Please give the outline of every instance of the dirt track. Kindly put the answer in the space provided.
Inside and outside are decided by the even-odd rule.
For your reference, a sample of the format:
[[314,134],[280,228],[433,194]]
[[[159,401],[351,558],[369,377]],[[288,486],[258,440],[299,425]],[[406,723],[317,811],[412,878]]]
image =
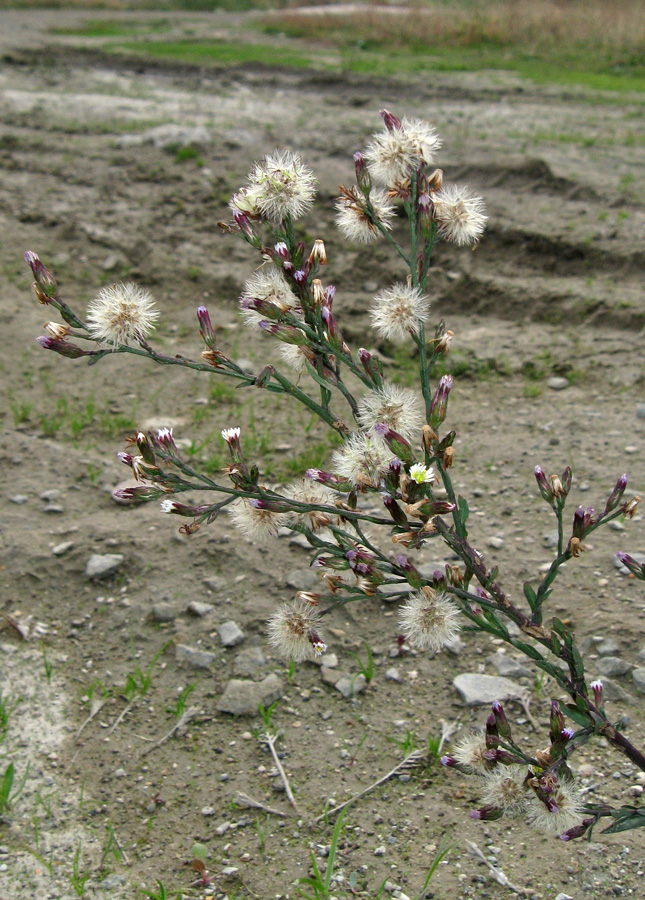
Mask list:
[[[13,715],[3,747],[21,775],[32,762],[23,795],[0,830],[0,900],[72,897],[72,859],[80,841],[82,863],[92,876],[85,895],[133,897],[141,884],[187,889],[192,842],[207,843],[214,883],[203,896],[294,896],[293,878],[307,874],[309,849],[329,844],[329,831],[307,827],[331,795],[341,801],[396,764],[407,729],[422,747],[441,719],[459,722],[463,731],[485,720],[486,710],[467,710],[451,685],[455,673],[491,669],[488,647],[466,635],[460,655],[388,657],[397,630],[391,607],[372,601],[345,610],[332,624],[340,670],[355,673],[364,638],[375,652],[375,680],[355,701],[344,701],[312,665],[301,665],[289,684],[286,667],[265,647],[264,624],[272,608],[309,577],[307,552],[283,539],[269,548],[248,548],[224,520],[189,540],[181,537],[154,504],[135,510],[114,505],[109,492],[128,474],[115,457],[134,428],[174,423],[179,437],[193,440],[197,458],[217,469],[221,427],[237,423],[257,434],[254,452],[277,478],[287,477],[288,459],[325,440],[316,425],[304,441],[297,435],[307,419],[173,369],[152,371],[116,358],[93,369],[47,354],[33,341],[48,314],[32,298],[22,252],[33,248],[56,273],[67,302],[83,306],[101,284],[128,277],[152,289],[163,315],[157,338],[166,352],[199,353],[194,309],[205,302],[233,356],[261,369],[267,346],[237,325],[235,301],[256,260],[216,228],[252,160],[277,145],[299,149],[320,180],[320,208],[305,221],[306,241],[325,238],[341,324],[352,339],[365,334],[365,311],[375,288],[402,276],[395,259],[381,248],[370,254],[343,248],[332,227],[336,186],[352,177],[351,155],[379,125],[378,108],[433,119],[445,140],[440,162],[448,178],[471,183],[486,199],[491,224],[478,250],[437,253],[433,310],[455,333],[455,355],[463,372],[451,396],[451,425],[459,431],[455,482],[472,501],[474,543],[498,562],[509,594],[520,597],[522,580],[536,577],[551,553],[541,545],[553,526],[537,497],[532,474],[536,462],[549,472],[574,466],[573,503],[601,505],[621,472],[630,472],[630,489],[645,493],[644,420],[635,414],[643,399],[643,128],[639,100],[533,87],[505,73],[442,75],[409,83],[260,68],[203,70],[106,57],[48,32],[98,14],[1,12],[0,84],[0,318],[3,328],[3,519],[0,535],[2,612],[30,626],[30,641],[3,630],[0,691],[23,700]],[[483,826],[467,819],[478,798],[469,783],[437,769],[383,787],[349,813],[337,867],[372,898],[386,875],[414,897],[444,833],[457,845],[429,887],[436,899],[507,896],[501,887],[480,883],[484,871],[463,853],[462,838],[475,840],[515,882],[550,900],[559,892],[599,898],[638,892],[643,838],[637,832],[571,848],[523,827]],[[572,618],[579,637],[612,636],[622,658],[639,665],[645,594],[611,565],[615,550],[645,551],[641,517],[621,531],[608,531],[564,573],[552,610]],[[303,814],[297,825],[230,806],[237,790],[289,811],[285,798],[274,792],[270,758],[250,734],[256,723],[215,712],[238,652],[221,648],[216,625],[234,618],[267,659],[256,678],[277,672],[286,693],[273,718],[284,731],[282,750]],[[150,691],[108,738],[107,731],[125,705],[120,696],[128,672],[147,665],[168,639],[217,653],[209,672],[181,668],[169,647],[154,669]],[[634,770],[596,748],[575,758],[588,765],[595,798],[633,803]],[[206,719],[143,759],[141,750],[171,727],[176,691],[196,682],[190,701]],[[617,680],[630,697],[613,708],[631,717],[630,738],[643,741],[642,702],[628,676]],[[118,574],[103,584],[88,580],[84,569],[91,553],[124,555]],[[75,741],[96,678],[112,692],[108,704]],[[534,717],[545,722],[551,689],[528,680]],[[190,26],[222,33],[240,19],[192,16]],[[152,606],[163,600],[175,611],[169,624],[151,621]],[[531,745],[546,741],[545,730],[534,737],[521,707],[512,708]],[[105,852],[112,826],[130,864]],[[185,613],[193,599],[216,607],[205,619]],[[52,879],[27,847],[54,861]],[[565,391],[548,388],[551,375],[570,379]],[[43,640],[53,669],[47,683],[40,647]],[[383,673],[395,663],[403,681],[389,682]],[[96,885],[113,876],[110,895]]]

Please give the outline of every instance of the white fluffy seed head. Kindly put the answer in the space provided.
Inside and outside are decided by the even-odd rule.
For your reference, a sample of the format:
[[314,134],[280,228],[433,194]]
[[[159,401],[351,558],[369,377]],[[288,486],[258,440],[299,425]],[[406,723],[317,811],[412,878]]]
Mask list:
[[282,343],[279,348],[279,352],[284,362],[295,372],[299,375],[303,374],[306,370],[306,363],[308,358],[307,353],[308,348],[303,345],[299,345]]
[[485,757],[486,748],[485,735],[483,732],[469,734],[462,739],[456,744],[451,753],[455,760],[462,765],[469,766],[477,774],[483,774],[491,771],[492,765]]
[[266,543],[269,538],[277,537],[278,529],[287,523],[287,514],[279,513],[269,510],[257,508],[244,499],[239,498],[226,508],[235,526],[250,540],[254,540],[260,543]]
[[419,331],[420,325],[427,321],[430,308],[429,299],[417,288],[411,287],[403,283],[397,283],[375,296],[370,310],[372,325],[379,335],[385,339],[401,343],[408,340],[411,334],[416,335]]
[[274,224],[283,223],[289,216],[293,221],[305,214],[312,205],[315,194],[316,179],[311,171],[304,163],[300,155],[289,151],[277,151],[268,155],[260,162],[256,164],[249,177],[249,186],[247,190],[258,212]]
[[405,183],[415,168],[430,165],[434,159],[434,153],[441,147],[441,141],[436,131],[432,125],[420,119],[404,117],[401,122],[401,127],[376,133],[368,145],[364,157],[369,171],[375,182],[389,188]]
[[521,766],[498,766],[486,773],[482,793],[482,800],[485,805],[497,807],[503,811],[504,815],[512,817],[524,815],[527,811],[530,800],[533,793],[524,783],[527,772],[526,768]]
[[423,590],[411,593],[407,601],[399,610],[399,622],[402,632],[411,644],[421,650],[430,649],[436,652],[458,635],[460,629],[458,609],[447,593],[438,593],[428,587]]
[[414,391],[391,384],[385,383],[382,388],[367,391],[358,403],[358,420],[362,427],[370,431],[379,423],[385,424],[408,440],[413,440],[420,430],[423,422],[423,416],[420,402]]
[[259,270],[249,279],[245,283],[240,298],[240,310],[243,317],[248,324],[255,325],[266,317],[253,309],[246,309],[243,304],[249,300],[260,300],[273,303],[283,311],[299,312],[298,299],[291,290],[280,270],[275,265],[269,265]]
[[539,831],[560,834],[581,823],[584,814],[579,790],[573,780],[559,780],[551,796],[557,806],[557,811],[551,812],[539,798],[532,792],[528,800],[526,811],[527,818],[530,824]]
[[394,456],[383,440],[376,435],[357,432],[347,438],[342,448],[334,452],[332,459],[332,469],[335,474],[350,481],[354,486],[359,486],[366,481],[377,486],[388,471],[389,463]]
[[268,643],[279,652],[281,656],[298,662],[318,656],[327,648],[320,631],[320,617],[315,605],[301,598],[282,605],[271,617],[268,622]]
[[[365,199],[354,186],[336,200],[336,224],[343,235],[351,241],[358,243],[370,243],[382,236],[378,228],[363,208]],[[384,191],[376,188],[370,192],[370,201],[375,217],[383,228],[389,231],[392,227],[392,221],[395,214],[395,208]]]
[[[287,486],[283,492],[285,496],[300,503],[322,506],[334,507],[337,494],[319,482],[305,478],[295,483]],[[294,510],[288,514],[290,522],[304,524],[314,532],[318,532],[329,525],[333,517],[333,513],[313,509],[308,511],[302,511]]]
[[116,283],[102,288],[88,306],[87,319],[90,333],[99,340],[110,342],[116,345],[126,345],[131,342],[146,339],[159,315],[155,307],[153,298],[149,292],[132,283]]
[[474,244],[479,240],[485,229],[487,220],[485,213],[485,205],[481,197],[471,194],[466,185],[450,185],[437,192],[433,197],[435,217],[440,235],[445,239],[460,246]]

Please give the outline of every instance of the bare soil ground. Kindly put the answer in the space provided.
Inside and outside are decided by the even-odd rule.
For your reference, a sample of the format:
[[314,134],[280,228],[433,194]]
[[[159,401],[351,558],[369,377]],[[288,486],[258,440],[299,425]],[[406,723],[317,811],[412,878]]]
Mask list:
[[[436,258],[433,310],[455,333],[456,381],[449,414],[458,435],[455,481],[471,502],[474,543],[499,564],[505,588],[515,599],[553,553],[544,545],[554,526],[537,495],[532,470],[574,468],[573,504],[601,506],[620,473],[629,471],[631,490],[645,493],[644,418],[636,417],[644,386],[642,97],[533,86],[506,73],[454,73],[403,82],[256,67],[201,69],[105,56],[95,41],[54,34],[89,18],[79,11],[0,12],[0,313],[2,341],[0,588],[4,625],[0,638],[0,690],[5,701],[18,701],[0,749],[0,777],[12,761],[23,792],[0,821],[0,898],[135,897],[158,880],[189,897],[296,897],[295,879],[309,873],[311,848],[323,868],[332,829],[311,823],[329,800],[343,801],[400,762],[407,731],[422,748],[444,721],[458,723],[458,735],[484,722],[488,710],[464,706],[451,681],[461,671],[494,673],[491,645],[467,635],[458,654],[389,656],[397,644],[393,607],[371,600],[346,608],[331,624],[339,671],[353,675],[366,640],[374,655],[374,679],[363,693],[348,701],[308,663],[290,672],[265,646],[265,620],[277,603],[310,582],[309,553],[284,537],[268,547],[248,545],[223,520],[187,539],[154,503],[136,510],[115,504],[110,492],[127,475],[115,456],[134,429],[172,424],[190,454],[215,471],[224,461],[219,429],[238,423],[251,438],[247,449],[276,482],[323,461],[331,446],[322,430],[297,411],[182,371],[146,368],[115,357],[94,368],[47,354],[34,342],[48,313],[34,302],[22,253],[33,248],[56,273],[67,301],[83,306],[100,285],[128,277],[152,289],[162,313],[157,339],[165,351],[198,355],[195,307],[204,302],[222,330],[222,345],[259,372],[268,349],[236,319],[237,297],[256,260],[215,226],[253,160],[276,145],[299,149],[320,179],[319,207],[304,222],[305,240],[326,239],[340,320],[349,336],[368,341],[365,311],[374,290],[402,276],[397,261],[387,251],[347,249],[332,232],[336,186],[352,178],[351,154],[379,124],[378,108],[432,119],[445,139],[441,162],[448,178],[467,181],[486,198],[491,224],[477,252],[441,249]],[[463,849],[472,839],[518,885],[536,898],[642,896],[643,843],[638,831],[571,847],[519,824],[472,822],[467,815],[479,800],[471,783],[434,765],[395,779],[349,809],[339,847],[334,895],[374,897],[385,878],[415,898],[437,848],[446,837],[455,846],[426,890],[436,900],[507,895]],[[591,674],[598,672],[597,636],[615,640],[616,655],[638,666],[645,608],[643,588],[613,567],[614,551],[645,552],[642,517],[620,531],[606,531],[565,572],[553,596],[553,612],[573,620]],[[265,662],[251,677],[280,676],[284,695],[272,718],[282,732],[279,748],[302,814],[298,818],[278,790],[272,760],[253,735],[259,719],[217,713],[218,701],[247,648],[261,648]],[[638,804],[636,771],[595,744],[574,758],[594,799]],[[540,732],[534,732],[521,705],[511,706],[513,722],[533,750],[543,745],[553,686],[529,677],[524,682]],[[629,718],[630,739],[645,742],[642,700],[628,675],[616,680],[612,710]],[[191,683],[197,716],[179,736],[143,755],[172,725],[178,692]],[[116,726],[128,676],[146,671],[162,648],[147,691]],[[194,15],[175,19],[205,35],[240,28],[240,17]],[[195,840],[206,844],[211,885],[191,889],[190,851]],[[106,580],[90,581],[84,571],[92,553],[123,555],[122,565]],[[204,671],[176,660],[177,643],[213,652],[216,661]],[[216,627],[233,618],[247,635],[236,649],[222,648]],[[286,813],[284,819],[238,805],[240,791]],[[104,687],[108,693],[98,714],[75,736]],[[407,382],[411,368],[400,358],[387,373]],[[186,612],[191,600],[214,605],[204,618]],[[169,604],[169,622],[155,621],[153,605]],[[569,380],[564,391],[547,386],[552,375]],[[385,679],[395,665],[401,681]]]

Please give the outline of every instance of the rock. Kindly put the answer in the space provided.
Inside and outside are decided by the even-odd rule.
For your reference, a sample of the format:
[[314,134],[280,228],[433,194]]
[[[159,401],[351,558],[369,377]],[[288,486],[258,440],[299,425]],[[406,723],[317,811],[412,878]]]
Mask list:
[[625,527],[620,521],[615,519],[608,523],[609,528],[615,531],[622,532],[626,531]]
[[127,880],[125,876],[117,874],[111,874],[102,880],[98,885],[99,889],[106,891],[111,891],[126,884]]
[[547,386],[551,389],[556,391],[560,391],[569,388],[569,382],[566,378],[557,376],[553,376],[547,380]]
[[207,576],[202,580],[204,585],[211,590],[217,593],[219,593],[225,590],[227,585],[226,579],[224,577],[215,575],[216,576]]
[[230,620],[218,626],[218,632],[220,640],[223,646],[228,647],[233,647],[244,641],[245,635],[236,622]]
[[452,656],[457,656],[464,650],[466,646],[464,642],[458,637],[455,637],[443,643],[445,648]]
[[359,674],[351,677],[347,676],[341,676],[336,682],[334,686],[342,695],[345,699],[349,699],[365,690],[367,682],[363,674]]
[[235,657],[233,669],[235,675],[246,676],[252,676],[261,668],[265,665],[265,659],[262,650],[258,647],[249,647],[239,652]]
[[46,502],[51,502],[59,498],[61,492],[57,489],[50,489],[45,491],[40,495],[40,499]]
[[21,505],[28,502],[28,497],[23,494],[17,494],[10,497],[9,501],[17,505]]
[[216,660],[216,654],[208,651],[182,644],[177,644],[175,650],[175,656],[177,661],[196,668],[208,669]]
[[613,656],[607,656],[597,660],[596,667],[602,676],[615,677],[624,675],[628,673],[632,667],[632,665],[619,657]]
[[563,892],[561,892],[556,896],[555,900],[573,900],[575,899],[571,896]]
[[385,584],[379,585],[377,595],[384,603],[393,603],[404,599],[407,595],[409,586],[405,583],[401,584]]
[[295,570],[288,574],[286,578],[286,582],[287,586],[298,591],[307,591],[320,587],[320,580],[312,569],[305,569],[303,570]]
[[552,531],[542,536],[542,544],[545,548],[550,549],[554,549],[558,547],[558,540],[559,536],[557,531]]
[[63,555],[71,550],[74,546],[74,541],[66,541],[55,546],[52,550],[52,554],[58,557]]
[[221,874],[225,877],[234,877],[238,873],[239,869],[233,866],[226,866],[221,870]]
[[248,374],[253,374],[254,372],[255,364],[247,358],[241,358],[235,361],[239,368]]
[[496,701],[503,701],[521,696],[524,692],[521,686],[515,682],[503,677],[488,676],[476,673],[465,673],[456,677],[453,681],[453,685],[459,692],[467,705],[479,705],[490,704]]
[[266,708],[281,698],[283,694],[282,684],[276,674],[271,674],[259,683],[247,680],[235,679],[229,681],[219,702],[217,709],[222,712],[226,712],[235,715],[257,715],[260,703]]
[[597,652],[600,656],[613,656],[617,654],[620,648],[616,641],[610,638],[608,638],[599,643],[596,648]]
[[42,512],[49,514],[62,514],[65,510],[63,506],[59,504],[49,503],[42,508]]
[[392,681],[398,683],[402,681],[399,671],[396,667],[391,667],[385,672],[385,676],[386,680]]
[[321,668],[321,678],[324,683],[333,686],[337,685],[336,684],[342,676],[340,672],[337,671],[324,665]]
[[125,778],[127,773],[126,773],[125,769],[121,768],[118,768],[114,773],[114,777],[118,779]]
[[205,602],[197,601],[191,601],[187,608],[188,612],[198,617],[204,617],[216,609],[213,605]]
[[492,536],[486,540],[487,545],[495,549],[503,549],[505,543],[502,537],[496,536]]
[[379,845],[373,852],[375,856],[379,857],[383,857],[386,853],[386,849],[384,845]]
[[171,622],[176,618],[177,614],[172,604],[165,602],[160,602],[153,605],[152,610],[152,617],[154,621],[162,623]]
[[206,806],[201,809],[201,815],[205,817],[210,817],[216,815],[217,811],[214,807],[210,806]]
[[636,414],[637,418],[645,419],[645,403],[641,403],[637,405],[636,410]]
[[114,270],[121,265],[123,261],[121,255],[114,253],[107,256],[102,265],[103,271],[109,272]]
[[602,679],[603,689],[603,697],[607,700],[617,702],[632,702],[633,700],[632,696],[617,683],[605,677]]
[[292,535],[288,543],[292,546],[296,546],[307,550],[311,550],[312,546],[304,535],[299,533],[294,534],[289,528],[289,533]]
[[92,554],[87,562],[85,572],[86,577],[93,579],[105,578],[115,573],[121,566],[124,561],[124,556],[121,554],[108,554],[102,555],[96,554]]
[[492,664],[500,676],[512,678],[527,677],[531,678],[533,674],[529,669],[517,661],[505,654],[497,653],[488,657],[488,662]]
[[632,679],[635,686],[639,691],[645,691],[645,668],[640,667],[636,668],[632,671]]

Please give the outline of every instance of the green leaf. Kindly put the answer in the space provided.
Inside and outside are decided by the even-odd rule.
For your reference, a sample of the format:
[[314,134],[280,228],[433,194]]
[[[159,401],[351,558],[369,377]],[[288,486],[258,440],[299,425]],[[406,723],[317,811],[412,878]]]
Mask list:
[[200,860],[205,863],[208,855],[208,848],[203,844],[198,842],[193,844],[192,851],[193,858]]
[[573,660],[574,670],[574,674],[576,678],[580,679],[584,678],[584,664],[581,656],[576,646],[572,643],[571,647],[571,651]]
[[611,834],[629,830],[636,828],[645,826],[645,810],[630,807],[626,807],[613,811],[612,815],[617,820],[611,825],[602,831],[603,834]]
[[555,616],[552,621],[552,628],[559,636],[565,640],[570,637],[570,633],[566,626]]
[[583,727],[589,727],[592,723],[588,713],[582,713],[577,707],[572,704],[565,704],[561,707],[566,716],[577,724]]
[[534,647],[524,642],[517,640],[513,640],[513,644],[518,650],[522,651],[525,655],[534,660],[543,660],[541,653]]
[[463,524],[465,524],[469,516],[469,507],[467,502],[465,498],[460,495],[458,498],[458,508],[460,517]]
[[537,597],[534,590],[529,582],[525,582],[523,587],[525,596],[529,604],[531,611],[534,611],[537,605]]

